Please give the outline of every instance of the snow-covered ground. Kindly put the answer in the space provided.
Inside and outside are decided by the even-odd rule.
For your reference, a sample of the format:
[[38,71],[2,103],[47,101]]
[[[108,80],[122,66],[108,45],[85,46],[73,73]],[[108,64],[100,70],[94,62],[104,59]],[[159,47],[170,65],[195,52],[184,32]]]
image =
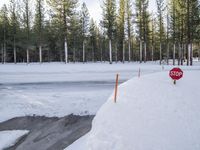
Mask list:
[[[122,82],[129,79],[137,74],[139,66],[138,64],[116,64],[110,65],[105,63],[103,64],[98,63],[94,64],[69,64],[53,63],[49,64],[43,63],[45,64],[32,64],[28,65],[24,64],[12,64],[0,65],[0,122],[19,116],[32,115],[58,116],[59,117],[65,116],[72,113],[81,115],[90,114],[95,114],[100,107],[102,105],[113,90],[116,73],[120,73],[120,82]],[[161,67],[154,64],[154,70],[150,69],[148,65],[144,65],[143,73],[150,73],[161,70]]]
[[28,134],[29,131],[23,130],[14,130],[12,131],[1,131],[0,134],[0,150],[3,150],[4,149],[12,146],[16,144],[14,143],[17,143],[18,139],[21,139],[19,138],[27,134]]
[[134,150],[132,149],[142,150],[200,150],[200,110],[199,112],[200,105],[199,96],[200,98],[200,69],[194,70],[194,68],[188,67],[187,71],[184,71],[184,77],[174,85],[168,74],[168,71],[165,71],[143,76],[140,78],[134,78],[119,86],[119,92],[116,105],[113,101],[113,93],[108,100],[100,109],[94,119],[91,132],[84,137],[77,141],[65,150]]
[[[37,64],[32,64],[28,65],[24,64],[18,64],[16,65],[12,64],[8,64],[4,65],[0,64],[0,83],[3,84],[26,83],[40,83],[57,82],[61,82],[65,81],[65,82],[96,81],[109,81],[114,79],[116,73],[120,73],[121,74],[121,78],[122,80],[131,78],[132,76],[136,74],[139,68],[140,64],[136,63],[128,63],[124,64],[120,63],[111,65],[107,63],[92,63],[84,64],[80,63],[72,64],[50,63],[39,64],[35,63]],[[143,64],[142,67],[144,69],[145,73],[161,70],[161,65],[160,67],[157,63],[153,63],[149,64],[150,63],[146,64]],[[149,65],[153,66],[155,67],[150,68]]]
[[[116,73],[120,73],[120,83],[124,82],[138,75],[138,71],[140,67],[142,79],[148,74],[156,73],[161,72],[161,74],[165,74],[165,81],[162,80],[162,75],[155,81],[151,79],[152,83],[156,83],[157,80],[165,83],[169,83],[168,72],[173,66],[165,66],[167,65],[160,66],[157,62],[152,63],[141,64],[135,63],[128,63],[122,64],[120,63],[111,65],[107,63],[93,63],[83,64],[79,63],[75,64],[47,63],[41,64],[32,64],[28,65],[24,64],[6,64],[4,65],[0,64],[0,122],[16,117],[28,115],[35,115],[56,116],[60,117],[68,115],[72,113],[82,115],[91,114],[95,114],[106,101],[109,96],[113,92]],[[93,136],[97,141],[101,141],[96,136],[95,128],[98,128],[99,132],[101,129],[96,125],[99,119],[95,119],[92,133],[82,138],[69,148],[71,150],[78,150],[78,147],[83,148],[88,146],[85,141]],[[182,66],[183,71],[194,72],[200,69],[200,64],[197,61],[193,67]],[[136,96],[140,94],[143,96],[147,96],[140,92],[134,93],[137,84],[132,80],[121,86],[122,90],[125,84],[132,83],[131,90],[132,94]],[[103,107],[111,107],[112,103],[108,102]],[[90,148],[96,141],[91,141],[89,144]],[[191,78],[194,78],[196,84],[199,82],[191,74]],[[149,88],[148,87],[144,89],[149,92],[149,89],[153,89],[153,87]],[[128,121],[128,117],[124,117],[122,120]],[[113,139],[117,138],[118,135],[114,135]],[[105,127],[110,124],[105,122]],[[102,112],[103,115],[103,108],[98,114]],[[116,128],[114,126],[113,130],[117,129],[117,125]],[[158,103],[155,103],[157,107],[158,108]],[[131,98],[131,94],[127,96]],[[112,117],[116,117],[111,113]],[[134,105],[131,104],[129,108]],[[130,86],[126,87],[130,89]],[[147,97],[150,97],[150,93]],[[170,98],[170,95],[166,97]],[[132,126],[129,123],[128,126]],[[122,98],[121,102],[123,102]],[[125,133],[121,135],[127,134]]]
[[[10,64],[0,65],[0,122],[19,116],[32,115],[58,116],[59,117],[65,116],[72,113],[80,115],[95,114],[104,103],[112,92],[114,87],[115,77],[118,72],[120,75],[120,82],[123,82],[133,77],[138,75],[139,67],[141,70],[141,75],[157,72],[161,72],[163,69],[168,70],[172,68],[171,66],[161,66],[154,62],[145,64],[133,63],[128,63],[122,64],[120,63],[111,65],[107,63],[95,63],[81,64],[83,63],[69,64],[56,63],[32,64],[28,65],[24,64]],[[200,66],[196,64],[194,67],[190,67],[189,69],[198,70]],[[182,69],[189,70],[186,66]]]

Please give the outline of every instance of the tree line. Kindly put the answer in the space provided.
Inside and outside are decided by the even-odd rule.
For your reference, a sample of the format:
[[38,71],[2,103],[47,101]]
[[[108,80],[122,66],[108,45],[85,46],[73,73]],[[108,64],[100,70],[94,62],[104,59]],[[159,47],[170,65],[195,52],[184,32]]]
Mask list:
[[1,63],[12,62],[17,63],[24,62],[28,63],[35,62],[49,62],[58,61],[67,63],[70,62],[87,62],[108,61],[112,64],[114,62],[137,61],[142,62],[158,60],[162,63],[165,62],[169,65],[169,60],[173,60],[174,66],[177,59],[178,65],[183,65],[185,61],[188,65],[192,65],[194,57],[200,57],[200,2],[197,0],[170,0],[166,2],[163,0],[156,0],[157,8],[152,13],[149,7],[149,0],[102,0],[101,6],[102,10],[102,18],[98,24],[90,16],[86,3],[82,3],[79,8],[79,0],[10,0],[9,5],[3,5],[0,11],[0,49]]

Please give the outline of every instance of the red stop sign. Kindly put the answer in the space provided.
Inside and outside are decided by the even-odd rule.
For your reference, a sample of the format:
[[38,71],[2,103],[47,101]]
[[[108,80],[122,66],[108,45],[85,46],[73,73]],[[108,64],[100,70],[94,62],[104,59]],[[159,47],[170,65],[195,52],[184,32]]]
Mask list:
[[179,68],[172,68],[174,69],[170,70],[169,75],[173,80],[178,80],[182,78],[183,76],[183,71]]

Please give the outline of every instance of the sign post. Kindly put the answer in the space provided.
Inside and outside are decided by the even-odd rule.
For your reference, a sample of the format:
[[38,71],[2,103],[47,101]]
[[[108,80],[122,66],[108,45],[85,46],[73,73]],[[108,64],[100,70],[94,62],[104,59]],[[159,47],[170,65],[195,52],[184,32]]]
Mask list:
[[177,83],[175,82],[183,77],[183,71],[179,68],[172,68],[174,69],[170,70],[169,75],[174,81],[174,85],[175,84]]
[[141,74],[141,69],[139,67],[138,74],[138,78],[140,78]]

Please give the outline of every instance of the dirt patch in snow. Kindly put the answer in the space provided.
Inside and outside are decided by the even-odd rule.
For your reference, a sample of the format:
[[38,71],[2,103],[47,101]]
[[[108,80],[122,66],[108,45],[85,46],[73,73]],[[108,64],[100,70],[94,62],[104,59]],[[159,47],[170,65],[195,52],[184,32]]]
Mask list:
[[28,135],[26,135],[19,140],[16,145],[7,149],[8,150],[58,150],[62,150],[71,144],[85,134],[90,131],[91,127],[91,123],[93,119],[94,116],[80,116],[71,115],[61,118],[53,117],[53,118],[33,116],[20,117],[12,119],[2,123],[0,123],[0,131],[9,130],[28,130],[30,131]]

